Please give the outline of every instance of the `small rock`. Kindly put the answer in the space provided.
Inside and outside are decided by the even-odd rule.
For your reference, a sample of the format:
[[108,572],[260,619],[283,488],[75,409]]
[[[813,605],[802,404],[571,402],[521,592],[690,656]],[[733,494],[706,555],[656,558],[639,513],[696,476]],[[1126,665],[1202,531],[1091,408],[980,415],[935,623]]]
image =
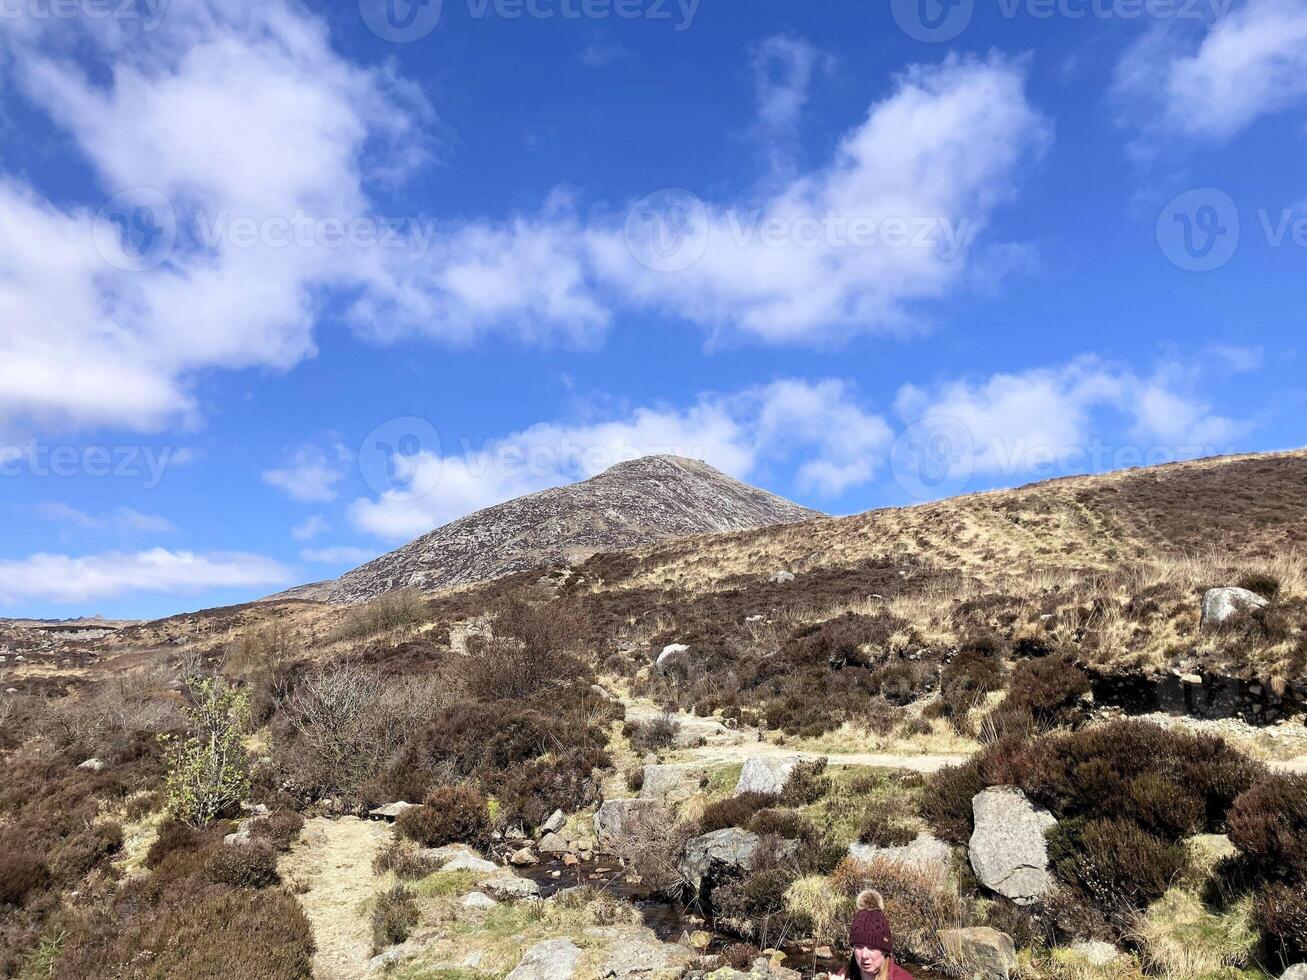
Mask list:
[[580,859],[574,854],[568,853],[563,855],[562,860],[564,865],[571,867],[577,866],[580,862]]
[[1201,621],[1200,628],[1204,629],[1221,624],[1240,612],[1249,609],[1265,607],[1269,604],[1267,599],[1246,589],[1231,587],[1209,589],[1203,596],[1201,607]]
[[478,891],[474,891],[465,896],[461,903],[463,907],[474,909],[488,909],[496,907],[498,903],[488,895]]
[[543,837],[538,845],[539,854],[548,856],[559,856],[571,853],[572,845],[556,833],[548,833]]
[[80,770],[85,770],[97,773],[103,772],[107,768],[107,764],[103,761],[97,758],[89,758],[81,763],[76,767]]
[[499,900],[512,900],[538,898],[540,894],[539,886],[529,879],[519,877],[509,874],[504,874],[484,880],[480,884],[480,888]]
[[697,930],[692,932],[689,938],[689,943],[692,948],[701,952],[705,951],[711,947],[713,940],[712,934],[701,930]]
[[655,665],[657,669],[662,670],[668,661],[675,657],[688,652],[690,648],[687,644],[673,643],[665,646],[657,657]]
[[571,980],[583,953],[571,940],[557,939],[539,943],[529,949],[517,966],[508,976],[506,980]]
[[1098,967],[1105,966],[1113,962],[1121,955],[1119,950],[1112,944],[1100,941],[1083,941],[1073,944],[1070,948],[1071,952],[1090,965]]
[[555,810],[548,820],[541,826],[541,830],[546,834],[554,834],[560,832],[565,827],[567,819],[565,814],[560,810]]
[[828,960],[833,958],[835,954],[830,946],[823,945],[816,948],[813,954],[819,959]]
[[786,584],[795,581],[796,576],[789,571],[781,570],[773,573],[769,576],[769,582],[776,584]]
[[750,758],[745,762],[733,795],[738,796],[747,792],[751,792],[778,795],[783,791],[793,771],[800,761],[798,755],[778,758]]
[[372,958],[367,964],[366,971],[369,974],[386,972],[392,967],[407,959],[411,954],[401,949],[395,948],[386,951]]
[[472,854],[464,854],[450,860],[441,867],[441,872],[458,872],[491,873],[498,871],[499,866],[489,861]]
[[529,847],[525,847],[512,854],[509,859],[514,866],[523,867],[528,867],[533,866],[539,863],[539,859],[533,851]]
[[394,820],[404,811],[417,805],[402,801],[398,801],[386,806],[374,809],[369,812],[369,816],[374,819],[379,819]]
[[982,980],[1009,980],[1018,965],[1014,942],[1008,935],[988,927],[977,927],[953,930],[941,930],[938,935],[945,950]]
[[1282,980],[1307,980],[1307,964],[1299,964],[1290,967],[1283,975]]

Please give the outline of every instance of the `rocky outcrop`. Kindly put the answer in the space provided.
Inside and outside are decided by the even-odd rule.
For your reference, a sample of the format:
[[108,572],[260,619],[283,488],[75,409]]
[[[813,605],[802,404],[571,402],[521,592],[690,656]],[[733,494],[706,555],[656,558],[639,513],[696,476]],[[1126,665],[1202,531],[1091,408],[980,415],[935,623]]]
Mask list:
[[[601,977],[631,978],[678,977],[695,957],[694,951],[684,946],[662,942],[649,929],[633,928],[617,931],[599,971]],[[616,930],[593,930],[607,932]]]
[[686,800],[696,792],[698,786],[691,780],[691,774],[697,767],[690,765],[646,765],[643,771],[643,780],[640,792],[640,799],[657,801],[663,803],[678,803]]
[[939,938],[947,954],[982,980],[1008,980],[1016,970],[1018,964],[1014,942],[1008,935],[988,927],[977,927],[961,929],[940,931]]
[[746,530],[819,518],[819,513],[733,479],[701,461],[660,454],[617,464],[590,480],[518,498],[465,516],[350,572],[334,581],[304,586],[278,596],[341,603],[362,602],[399,588],[435,589],[481,582],[528,570],[577,562],[597,552],[621,550],[687,535]]
[[981,883],[987,888],[1019,904],[1029,904],[1052,890],[1053,880],[1048,869],[1046,832],[1058,823],[1047,810],[1034,806],[1020,789],[1013,787],[992,787],[977,794],[973,801],[975,828],[969,844],[970,863]]
[[374,819],[391,820],[395,820],[400,814],[417,805],[402,801],[398,801],[391,804],[368,811],[370,817]]
[[760,840],[758,836],[737,828],[726,828],[692,839],[687,844],[679,866],[682,875],[689,886],[697,892],[703,891],[706,883],[710,885],[719,879],[751,870],[753,857]]
[[1116,947],[1109,943],[1101,941],[1084,941],[1075,943],[1070,948],[1070,953],[1082,962],[1095,967],[1103,967],[1113,962],[1122,955]]
[[749,792],[777,795],[781,793],[800,760],[798,755],[779,758],[750,758],[744,764],[734,792],[736,796]]
[[1210,589],[1203,595],[1202,608],[1201,628],[1206,629],[1223,623],[1240,612],[1268,605],[1268,600],[1258,594],[1242,588],[1232,587]]
[[908,845],[885,847],[857,844],[850,845],[849,855],[859,861],[868,862],[876,860],[885,860],[937,873],[943,877],[949,873],[952,862],[952,847],[927,832],[923,832]]
[[665,812],[662,805],[655,800],[641,799],[607,800],[600,806],[593,819],[594,833],[600,848],[610,848],[625,834],[637,828],[642,821],[652,818]]
[[529,879],[518,877],[510,873],[503,873],[480,882],[479,888],[493,897],[500,900],[508,901],[539,898],[541,890],[537,884]]
[[508,974],[507,980],[572,980],[582,956],[582,950],[568,939],[555,939],[538,943],[530,948],[514,970]]
[[468,872],[489,874],[499,871],[499,866],[472,853],[465,853],[448,859],[441,867],[441,872]]
[[481,892],[475,891],[465,896],[461,901],[461,905],[466,908],[474,909],[487,910],[496,907],[498,904],[492,897]]

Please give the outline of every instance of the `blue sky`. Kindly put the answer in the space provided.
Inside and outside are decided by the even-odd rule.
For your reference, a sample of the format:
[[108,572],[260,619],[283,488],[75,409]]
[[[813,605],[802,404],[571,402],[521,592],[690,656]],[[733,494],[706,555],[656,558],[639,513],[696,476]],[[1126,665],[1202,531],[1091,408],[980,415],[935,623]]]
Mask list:
[[319,4],[135,0],[14,0],[0,21],[0,447],[0,615],[150,616],[238,601],[338,573],[475,508],[589,475],[643,452],[681,452],[828,513],[850,513],[1043,478],[1225,452],[1303,445],[1302,322],[1306,284],[1307,0],[960,0],[808,5],[667,0],[372,0]]

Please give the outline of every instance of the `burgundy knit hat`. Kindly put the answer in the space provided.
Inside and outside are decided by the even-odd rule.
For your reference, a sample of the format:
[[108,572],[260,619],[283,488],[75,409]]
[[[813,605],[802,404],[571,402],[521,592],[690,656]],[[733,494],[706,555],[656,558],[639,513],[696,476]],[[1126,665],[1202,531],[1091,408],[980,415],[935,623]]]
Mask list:
[[855,912],[850,931],[850,946],[855,947],[865,947],[878,950],[887,956],[893,955],[894,946],[890,926],[883,911],[876,909],[866,909]]

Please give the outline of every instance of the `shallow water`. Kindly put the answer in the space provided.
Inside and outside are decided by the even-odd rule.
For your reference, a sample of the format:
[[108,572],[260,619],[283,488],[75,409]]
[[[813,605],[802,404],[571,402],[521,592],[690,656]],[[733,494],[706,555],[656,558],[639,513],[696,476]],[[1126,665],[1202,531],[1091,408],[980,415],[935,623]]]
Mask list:
[[[635,905],[641,912],[645,925],[664,941],[675,942],[698,929],[714,935],[710,951],[718,951],[737,942],[739,938],[714,929],[711,922],[704,922],[682,906],[650,892],[644,885],[631,883],[618,861],[601,858],[567,867],[560,861],[544,861],[536,866],[516,869],[519,874],[536,882],[546,898],[566,888],[586,885],[604,890]],[[808,977],[842,969],[844,961],[839,959],[825,960],[817,958],[812,951],[790,946],[781,946],[786,954],[784,965]],[[939,976],[905,962],[904,967],[918,980],[940,980]]]

